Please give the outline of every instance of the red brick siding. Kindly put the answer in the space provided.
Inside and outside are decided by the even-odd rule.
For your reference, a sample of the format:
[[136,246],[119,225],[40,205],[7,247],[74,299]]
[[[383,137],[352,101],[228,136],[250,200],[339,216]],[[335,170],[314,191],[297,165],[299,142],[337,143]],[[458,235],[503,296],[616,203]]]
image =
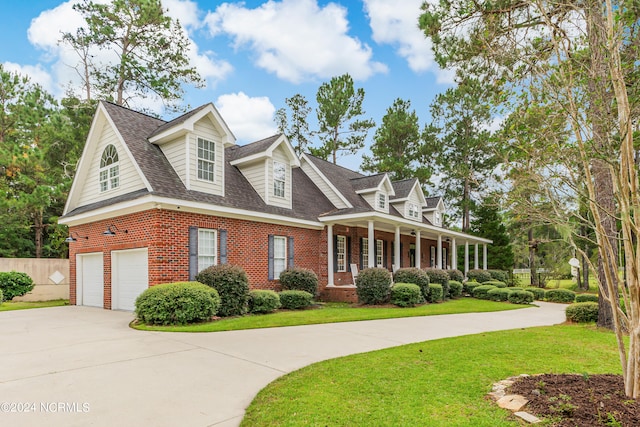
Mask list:
[[[323,291],[328,281],[327,272],[327,230],[312,230],[299,227],[272,224],[229,218],[216,217],[208,215],[157,209],[117,217],[107,220],[71,227],[70,231],[89,238],[70,243],[70,303],[76,305],[76,255],[82,253],[102,252],[104,262],[104,308],[111,309],[111,251],[148,247],[149,267],[149,285],[188,280],[189,263],[188,244],[190,226],[220,230],[227,230],[228,264],[241,266],[246,271],[252,288],[279,290],[279,281],[268,281],[268,236],[272,234],[294,238],[294,266],[314,270],[319,276],[320,291]],[[351,237],[351,262],[360,266],[360,238],[369,236],[366,228],[334,226],[334,235],[345,235]],[[395,238],[394,233],[375,231],[375,238],[386,241],[385,257],[388,270],[392,270],[392,258],[391,243]],[[415,240],[414,236],[402,235],[402,267],[409,267],[409,247]],[[429,266],[430,246],[438,243],[433,240],[422,239],[422,250],[421,267]],[[355,290],[346,291],[323,293],[326,298],[349,301],[354,299]],[[338,285],[353,284],[351,272],[334,273],[334,283]],[[116,236],[106,236],[102,234],[111,224],[117,227]],[[443,247],[448,247],[447,243],[443,243]]]
[[[104,259],[104,308],[111,308],[111,250],[117,250],[148,247],[149,253],[149,285],[188,280],[189,257],[188,252],[189,226],[196,226],[200,228],[227,229],[228,263],[243,267],[247,273],[251,288],[272,289],[279,289],[279,281],[268,281],[268,234],[294,237],[294,263],[296,267],[308,268],[317,272],[321,283],[326,284],[326,234],[322,231],[227,218],[215,217],[199,214],[162,210],[151,210],[102,221],[71,227],[69,232],[74,232],[81,236],[89,236],[88,240],[83,239],[70,243],[70,296],[71,304],[76,304],[76,253],[102,252]],[[113,223],[119,230],[114,237],[101,234]]]

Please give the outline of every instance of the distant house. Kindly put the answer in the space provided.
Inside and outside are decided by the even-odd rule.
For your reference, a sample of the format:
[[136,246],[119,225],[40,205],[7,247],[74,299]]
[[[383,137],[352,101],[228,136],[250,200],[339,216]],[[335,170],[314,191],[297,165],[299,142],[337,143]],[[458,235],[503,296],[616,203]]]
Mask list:
[[[241,266],[246,270],[252,288],[277,289],[279,274],[291,266],[310,268],[318,274],[323,298],[335,300],[352,300],[355,296],[352,269],[379,266],[391,270],[408,266],[456,268],[455,245],[476,245],[474,268],[479,268],[478,245],[484,245],[483,265],[486,269],[486,245],[491,241],[442,228],[443,202],[441,198],[425,198],[417,178],[393,182],[386,173],[366,176],[306,154],[298,157],[285,136],[277,135],[243,146],[236,145],[234,136],[213,104],[207,104],[168,122],[102,101],[98,106],[60,224],[68,224],[70,232],[70,295],[72,304],[103,307],[109,309],[133,310],[136,297],[149,286],[167,282],[193,280],[199,271],[211,265],[228,263]],[[470,268],[467,255],[464,270]]]

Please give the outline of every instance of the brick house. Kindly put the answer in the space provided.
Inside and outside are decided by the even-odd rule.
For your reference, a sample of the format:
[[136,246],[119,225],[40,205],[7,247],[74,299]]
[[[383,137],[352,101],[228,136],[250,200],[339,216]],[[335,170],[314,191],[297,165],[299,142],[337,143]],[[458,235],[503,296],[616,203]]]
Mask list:
[[309,268],[318,274],[323,298],[337,300],[354,299],[353,270],[379,265],[390,270],[407,266],[456,268],[456,244],[464,244],[466,249],[464,271],[469,269],[468,245],[475,245],[475,268],[479,268],[478,245],[484,246],[483,267],[486,268],[486,246],[491,241],[442,228],[441,221],[444,205],[440,198],[425,198],[417,179],[392,182],[387,174],[366,176],[306,154],[298,157],[285,136],[277,135],[243,146],[236,145],[234,136],[212,103],[204,105],[168,122],[102,101],[98,106],[60,224],[69,225],[70,291],[71,304],[95,306],[113,309],[133,310],[136,297],[149,286],[161,283],[192,280],[197,272],[210,265],[227,263],[242,266],[246,271],[252,288],[277,289],[279,273],[290,266]]

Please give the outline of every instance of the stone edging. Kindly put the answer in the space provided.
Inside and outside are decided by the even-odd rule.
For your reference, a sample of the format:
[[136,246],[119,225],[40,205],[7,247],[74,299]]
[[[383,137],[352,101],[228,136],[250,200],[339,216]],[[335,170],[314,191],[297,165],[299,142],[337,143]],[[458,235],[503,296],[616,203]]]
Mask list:
[[515,416],[531,424],[541,423],[541,420],[528,412],[523,411],[523,409],[529,402],[526,398],[520,395],[511,394],[511,395],[506,394],[506,390],[520,377],[529,377],[529,374],[522,374],[518,376],[511,377],[493,384],[492,391],[487,395],[490,397],[497,403],[499,407],[512,411]]

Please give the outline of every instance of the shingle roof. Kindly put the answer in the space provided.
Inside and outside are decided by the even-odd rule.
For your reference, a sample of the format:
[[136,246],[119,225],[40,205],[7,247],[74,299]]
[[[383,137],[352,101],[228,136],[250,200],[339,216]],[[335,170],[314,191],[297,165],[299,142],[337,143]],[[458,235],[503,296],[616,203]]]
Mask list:
[[278,136],[271,137],[246,146],[248,150],[240,146],[232,146],[225,149],[225,197],[187,190],[159,147],[148,142],[146,138],[167,122],[109,103],[104,103],[106,109],[124,140],[138,165],[149,182],[153,191],[149,192],[145,190],[133,192],[104,201],[76,208],[64,216],[71,216],[120,202],[131,200],[151,194],[180,200],[207,203],[218,206],[235,208],[285,216],[293,218],[316,221],[320,215],[334,209],[333,205],[299,167],[292,170],[292,196],[293,200],[292,209],[283,208],[267,205],[238,169],[230,164],[231,159],[237,158],[237,154],[253,150],[256,146],[264,146],[270,139],[272,144]]
[[147,136],[150,138],[163,132],[168,129],[180,124],[183,123],[203,109],[212,104],[211,103],[207,103],[176,118],[168,122],[166,122],[162,125],[158,127],[156,130]]
[[394,199],[403,199],[408,197],[416,182],[418,181],[417,178],[404,179],[406,180],[396,181],[392,182],[393,187],[394,189],[395,195]]
[[374,175],[358,177],[351,180],[353,189],[354,191],[358,191],[370,189],[378,187],[384,178],[386,174],[383,173]]
[[435,209],[442,198],[443,197],[437,196],[435,197],[427,197],[426,200],[426,209]]
[[250,156],[258,153],[263,152],[273,144],[283,134],[277,134],[258,141],[242,146],[235,146],[231,160],[234,160]]
[[361,178],[366,178],[366,176],[351,170],[334,164],[311,155],[307,154],[305,155],[331,183],[349,202],[353,207],[352,209],[357,212],[371,211],[371,206],[359,195],[355,193],[352,182]]

